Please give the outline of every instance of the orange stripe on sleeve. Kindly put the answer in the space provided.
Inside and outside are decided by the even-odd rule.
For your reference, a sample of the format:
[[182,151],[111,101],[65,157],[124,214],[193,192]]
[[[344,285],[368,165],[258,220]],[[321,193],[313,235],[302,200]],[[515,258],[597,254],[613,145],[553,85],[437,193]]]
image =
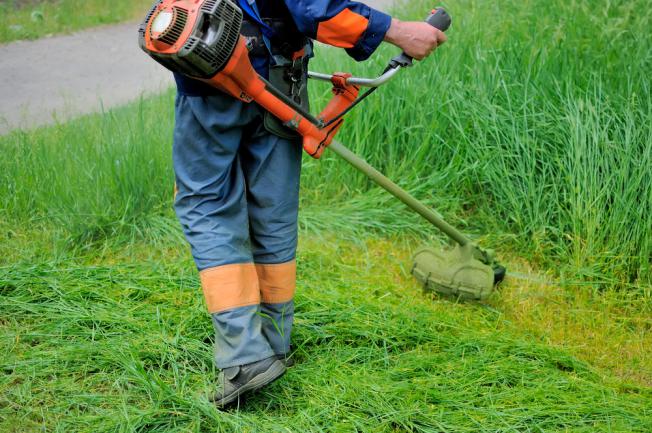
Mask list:
[[265,303],[273,304],[289,302],[293,299],[296,287],[296,261],[279,264],[256,264],[256,268],[262,301]]
[[317,40],[324,43],[342,48],[353,48],[367,28],[368,24],[368,19],[346,8],[338,14],[326,21],[319,23],[317,31]]
[[216,313],[240,307],[259,304],[260,302],[260,293],[256,269],[252,262],[243,264],[235,264],[225,265],[207,269],[200,272],[200,278],[208,310],[211,313]]

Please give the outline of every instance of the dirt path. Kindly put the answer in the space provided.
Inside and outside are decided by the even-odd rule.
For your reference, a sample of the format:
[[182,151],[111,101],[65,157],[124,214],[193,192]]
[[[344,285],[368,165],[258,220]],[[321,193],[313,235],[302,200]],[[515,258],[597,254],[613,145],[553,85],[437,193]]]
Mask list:
[[[16,128],[25,129],[66,120],[76,116],[127,103],[143,94],[159,92],[172,84],[171,74],[145,56],[137,46],[137,24],[129,23],[93,29],[70,35],[59,36],[33,41],[20,41],[0,46],[0,136]],[[380,9],[387,9],[393,0],[374,0],[366,3]]]

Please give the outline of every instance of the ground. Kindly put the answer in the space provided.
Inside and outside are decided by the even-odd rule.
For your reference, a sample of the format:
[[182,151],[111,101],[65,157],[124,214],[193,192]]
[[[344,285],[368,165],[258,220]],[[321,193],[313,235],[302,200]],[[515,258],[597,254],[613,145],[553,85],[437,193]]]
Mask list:
[[[641,2],[532,2],[462,0],[450,6],[454,20],[449,43],[378,92],[349,117],[338,138],[482,245],[494,249],[509,271],[507,280],[485,304],[462,303],[423,292],[409,273],[411,252],[419,245],[443,246],[446,240],[398,202],[327,151],[320,162],[305,157],[302,177],[297,314],[293,356],[298,363],[280,380],[230,412],[217,411],[205,398],[215,387],[211,326],[192,261],[171,208],[174,182],[170,161],[174,93],[170,91],[102,112],[34,130],[15,130],[0,138],[0,228],[0,420],[1,431],[148,431],[230,431],[609,432],[652,432],[652,291],[650,283],[652,180],[652,115],[648,73],[652,60],[647,30],[651,11]],[[375,74],[395,52],[385,46],[371,62],[353,65],[338,51],[321,49],[311,66],[318,71],[350,70],[365,76]],[[323,106],[331,90],[312,83],[313,109]],[[416,18],[433,5],[421,3],[400,12]]]
[[[614,305],[602,296],[572,297],[560,287],[510,278],[488,304],[459,303],[423,292],[409,274],[409,251],[424,239],[363,237],[356,239],[304,231],[299,249],[299,284],[293,358],[298,362],[281,380],[246,401],[246,406],[226,412],[217,411],[205,398],[213,390],[215,375],[212,359],[212,330],[187,250],[176,234],[152,242],[111,245],[80,256],[48,254],[32,242],[20,254],[25,257],[0,267],[0,290],[3,311],[1,349],[4,353],[1,408],[4,431],[60,430],[67,431],[256,431],[265,430],[316,431],[649,431],[652,425],[648,327],[633,317],[626,330],[619,325]],[[508,268],[527,275],[531,271],[509,260]],[[13,245],[22,244],[22,233],[13,233]],[[629,356],[618,357],[627,348]]]

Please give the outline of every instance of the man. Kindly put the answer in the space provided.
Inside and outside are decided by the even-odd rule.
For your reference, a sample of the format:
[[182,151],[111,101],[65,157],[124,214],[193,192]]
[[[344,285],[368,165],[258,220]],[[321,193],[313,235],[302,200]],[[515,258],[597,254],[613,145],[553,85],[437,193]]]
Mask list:
[[[215,330],[215,363],[221,371],[219,385],[213,401],[221,407],[234,401],[242,394],[266,385],[285,373],[294,313],[293,299],[295,290],[298,198],[302,148],[300,139],[255,104],[246,104],[198,81],[176,74],[178,93],[175,103],[176,118],[173,154],[177,188],[175,207],[198,269],[206,302]],[[342,48],[357,61],[367,59],[383,40],[394,44],[416,59],[424,58],[447,38],[442,33],[424,22],[402,22],[360,3],[344,0],[239,0],[245,19],[241,32],[248,38],[252,63],[259,73],[301,104],[307,105],[306,77],[307,61],[312,54],[312,39]]]

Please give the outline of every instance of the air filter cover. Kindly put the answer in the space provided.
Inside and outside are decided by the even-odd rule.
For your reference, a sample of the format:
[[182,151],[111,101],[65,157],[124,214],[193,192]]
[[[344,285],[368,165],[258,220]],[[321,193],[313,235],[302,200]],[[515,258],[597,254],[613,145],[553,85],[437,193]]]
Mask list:
[[139,43],[141,48],[159,63],[172,71],[199,78],[211,78],[221,71],[227,64],[238,42],[243,18],[241,9],[231,0],[159,0],[153,5],[139,28]]

